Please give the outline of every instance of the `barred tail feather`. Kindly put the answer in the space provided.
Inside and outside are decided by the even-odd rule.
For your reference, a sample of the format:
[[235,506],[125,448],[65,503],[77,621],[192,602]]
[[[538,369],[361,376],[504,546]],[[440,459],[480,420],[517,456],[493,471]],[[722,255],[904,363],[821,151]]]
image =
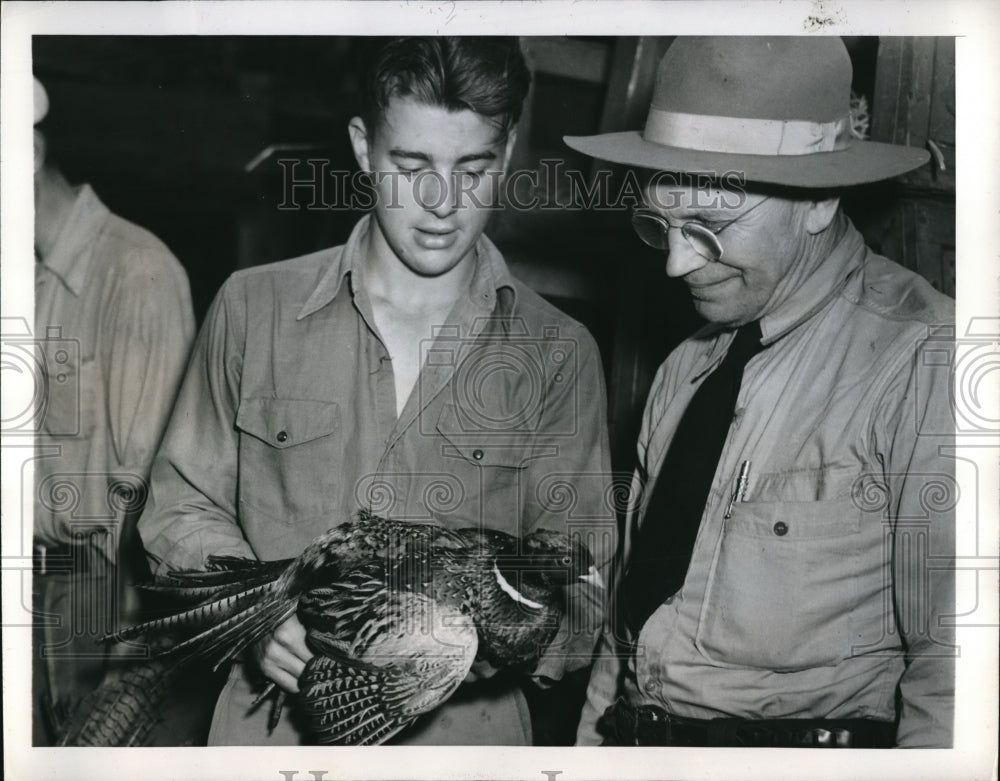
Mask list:
[[144,592],[165,596],[182,603],[194,603],[223,598],[265,583],[275,582],[288,567],[291,560],[264,562],[234,557],[222,557],[210,556],[206,564],[207,570],[177,570],[156,576],[151,582],[136,584]]
[[292,601],[268,603],[259,611],[254,611],[241,626],[234,625],[214,639],[204,650],[204,654],[207,659],[214,660],[213,669],[217,669],[274,630],[296,612],[296,603]]
[[269,601],[255,603],[225,620],[170,648],[163,654],[181,662],[198,657],[213,664],[216,669],[273,629],[295,612],[296,601]]
[[204,630],[207,624],[217,625],[246,609],[247,602],[257,600],[273,588],[272,583],[265,583],[163,618],[152,620],[128,627],[103,637],[102,641],[120,642],[143,636],[155,636],[174,633],[187,634]]

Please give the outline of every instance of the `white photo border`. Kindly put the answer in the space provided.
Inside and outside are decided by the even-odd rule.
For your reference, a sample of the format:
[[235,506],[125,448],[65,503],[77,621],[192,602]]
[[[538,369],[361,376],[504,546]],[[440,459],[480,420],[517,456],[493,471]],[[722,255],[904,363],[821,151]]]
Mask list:
[[[842,0],[729,2],[650,1],[442,2],[192,2],[3,2],[0,55],[0,215],[2,272],[0,315],[33,323],[31,81],[32,35],[298,35],[447,34],[596,35],[780,34],[930,36],[956,36],[957,176],[957,336],[975,335],[1000,342],[998,187],[1000,180],[1000,53],[1000,4],[961,0],[943,3],[889,0],[877,4]],[[3,681],[5,776],[12,779],[56,778],[231,779],[537,779],[745,779],[810,778],[961,779],[997,777],[997,573],[1000,436],[977,436],[973,442],[958,436],[959,478],[963,498],[959,506],[958,666],[955,747],[950,750],[816,752],[772,749],[496,748],[469,747],[80,749],[30,748],[30,613],[21,594],[31,592],[30,498],[20,495],[19,486],[30,483],[30,445],[5,439],[2,443]],[[987,409],[1000,409],[997,363],[982,379],[980,403]],[[27,389],[4,376],[3,409],[19,409]]]

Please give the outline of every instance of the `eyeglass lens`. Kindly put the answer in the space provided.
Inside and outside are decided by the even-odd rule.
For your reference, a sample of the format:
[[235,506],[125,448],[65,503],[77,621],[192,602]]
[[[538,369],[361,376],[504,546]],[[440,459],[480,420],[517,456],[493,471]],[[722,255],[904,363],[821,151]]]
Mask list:
[[669,226],[663,219],[653,214],[637,212],[633,215],[631,220],[633,228],[641,240],[649,246],[659,250],[665,251],[669,250],[668,233]]
[[[662,251],[669,251],[669,224],[660,216],[648,213],[638,212],[632,215],[632,225],[639,238],[649,246]],[[721,259],[723,252],[719,239],[707,228],[699,223],[689,222],[681,227],[682,234],[694,250],[707,259],[714,261]]]
[[693,222],[688,222],[683,225],[681,229],[682,234],[695,251],[707,259],[714,261],[719,261],[723,253],[723,249],[717,236],[703,225]]

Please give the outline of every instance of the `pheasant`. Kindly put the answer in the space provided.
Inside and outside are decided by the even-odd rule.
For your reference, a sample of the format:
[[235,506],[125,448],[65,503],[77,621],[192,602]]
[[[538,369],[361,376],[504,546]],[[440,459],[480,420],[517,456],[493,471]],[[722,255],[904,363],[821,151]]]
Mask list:
[[306,629],[306,642],[314,654],[300,677],[298,699],[316,742],[333,745],[381,744],[451,697],[478,658],[500,669],[522,669],[536,662],[556,635],[565,607],[567,587],[578,580],[600,585],[589,550],[566,535],[540,529],[520,539],[497,530],[477,528],[451,530],[438,526],[391,521],[363,512],[356,520],[334,527],[311,543],[296,559],[262,563],[233,557],[210,557],[205,571],[175,571],[156,578],[147,588],[189,604],[182,612],[121,630],[112,639],[172,637],[175,641],[166,654],[175,665],[199,658],[217,666],[231,660],[295,614]]

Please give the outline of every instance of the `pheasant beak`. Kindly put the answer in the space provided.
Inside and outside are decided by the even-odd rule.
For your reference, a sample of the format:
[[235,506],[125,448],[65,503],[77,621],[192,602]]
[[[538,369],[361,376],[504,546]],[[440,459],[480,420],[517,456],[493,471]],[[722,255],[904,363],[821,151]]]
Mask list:
[[578,576],[578,579],[592,586],[603,590],[605,586],[600,574],[595,566],[591,565],[587,573],[583,575]]

